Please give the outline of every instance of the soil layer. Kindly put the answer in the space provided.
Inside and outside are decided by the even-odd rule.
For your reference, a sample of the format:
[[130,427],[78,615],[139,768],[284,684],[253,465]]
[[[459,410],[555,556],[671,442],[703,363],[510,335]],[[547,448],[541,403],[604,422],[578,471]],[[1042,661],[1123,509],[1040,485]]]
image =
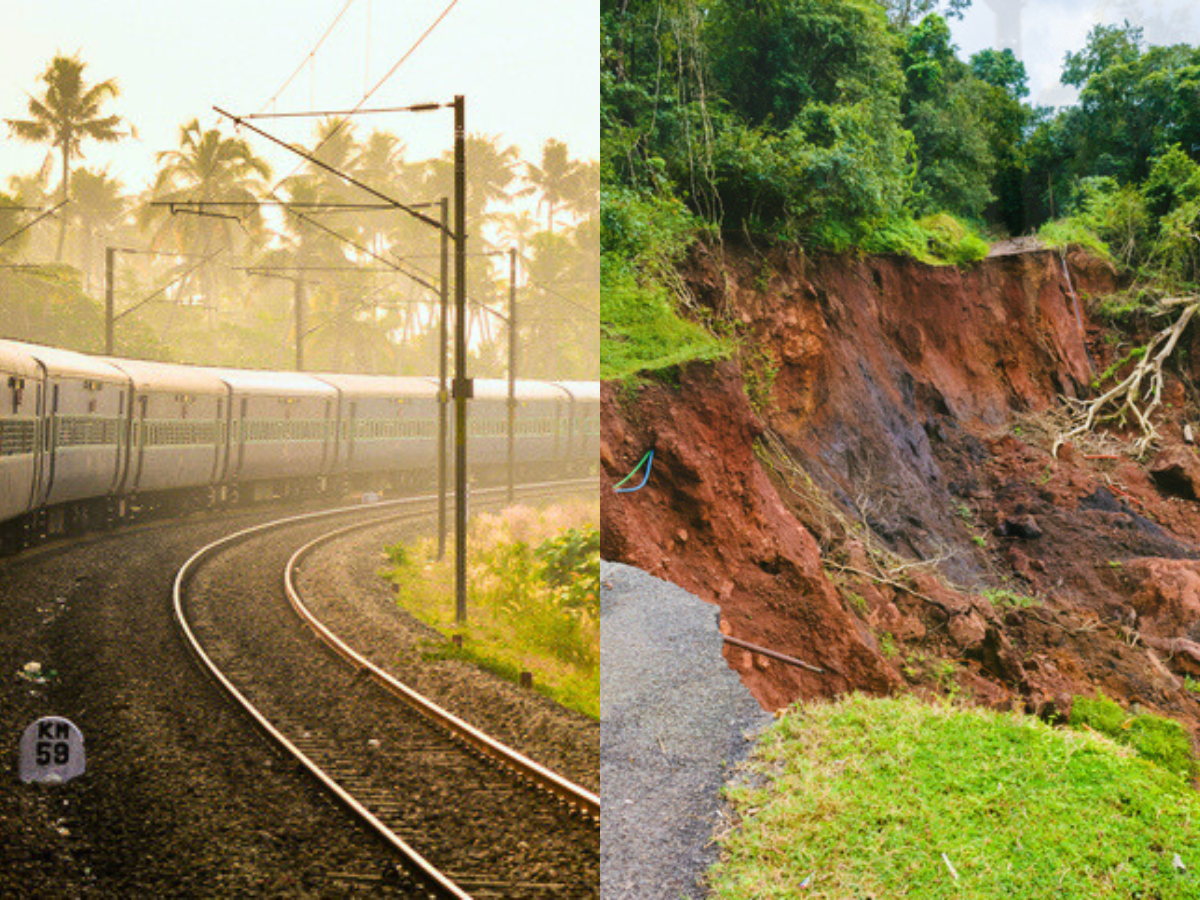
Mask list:
[[[1034,250],[993,257],[966,268],[930,267],[899,258],[808,257],[797,251],[728,247],[694,252],[684,274],[695,299],[742,334],[737,362],[691,365],[636,386],[605,385],[603,396],[603,555],[647,570],[719,605],[724,633],[796,657],[823,671],[810,671],[727,643],[725,657],[766,708],[856,690],[879,694],[910,688],[1061,718],[1075,697],[1102,691],[1126,704],[1200,724],[1200,697],[1187,687],[1200,670],[1200,464],[1183,428],[1197,413],[1193,374],[1200,363],[1200,338],[1187,331],[1167,380],[1159,449],[1147,460],[1128,457],[1118,436],[1069,444],[1050,456],[1062,397],[1089,397],[1100,374],[1145,340],[1145,334],[1116,332],[1088,316],[1092,301],[1120,287],[1113,268],[1084,254]],[[611,491],[649,448],[655,450],[653,475],[639,492]]]

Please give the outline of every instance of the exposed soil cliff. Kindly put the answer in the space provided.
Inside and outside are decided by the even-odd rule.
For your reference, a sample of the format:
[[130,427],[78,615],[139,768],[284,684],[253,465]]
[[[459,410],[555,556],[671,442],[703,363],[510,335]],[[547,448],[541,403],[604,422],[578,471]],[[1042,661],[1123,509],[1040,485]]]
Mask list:
[[[1067,710],[1072,696],[1097,691],[1200,724],[1200,702],[1183,680],[1200,669],[1200,459],[1179,440],[1192,384],[1187,363],[1170,380],[1164,432],[1169,446],[1148,466],[1090,446],[1067,446],[1051,458],[1052,415],[1061,395],[1081,396],[1122,347],[1088,319],[1088,299],[1114,290],[1116,275],[1106,264],[1084,255],[1036,251],[991,258],[967,269],[933,268],[902,259],[808,258],[801,254],[726,248],[721,257],[705,249],[694,255],[685,274],[698,302],[739,323],[746,336],[741,364],[686,366],[674,381],[604,391],[603,469],[611,487],[652,447],[655,467],[647,486],[634,493],[603,492],[603,554],[670,580],[719,605],[725,633],[800,658],[825,671],[813,673],[728,644],[725,656],[767,708],[853,689],[884,693],[905,685],[1053,715]],[[1200,345],[1188,335],[1183,360],[1200,358]]]

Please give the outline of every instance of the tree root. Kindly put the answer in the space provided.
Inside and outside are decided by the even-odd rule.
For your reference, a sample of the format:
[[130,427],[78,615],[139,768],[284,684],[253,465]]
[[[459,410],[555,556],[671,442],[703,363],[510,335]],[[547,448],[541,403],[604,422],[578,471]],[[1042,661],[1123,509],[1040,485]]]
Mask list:
[[1177,306],[1184,306],[1183,312],[1172,325],[1158,332],[1151,340],[1134,369],[1122,381],[1099,397],[1089,401],[1069,400],[1069,429],[1059,434],[1052,447],[1052,455],[1057,457],[1057,451],[1063,443],[1093,431],[1102,424],[1118,419],[1122,426],[1131,418],[1142,434],[1133,444],[1134,455],[1141,457],[1160,436],[1151,418],[1160,405],[1163,386],[1163,365],[1174,350],[1181,335],[1200,306],[1200,297],[1164,299],[1159,308],[1164,311]]

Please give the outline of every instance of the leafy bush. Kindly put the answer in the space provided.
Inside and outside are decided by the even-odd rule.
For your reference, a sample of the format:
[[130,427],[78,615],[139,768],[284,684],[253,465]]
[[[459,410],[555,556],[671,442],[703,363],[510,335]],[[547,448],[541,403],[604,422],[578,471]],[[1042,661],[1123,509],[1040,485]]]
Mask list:
[[1117,738],[1123,734],[1122,727],[1128,717],[1120,705],[1099,692],[1096,698],[1076,697],[1073,704],[1069,724],[1077,728],[1087,727],[1113,738]]
[[[472,518],[468,540],[468,620],[462,654],[499,673],[534,672],[536,686],[561,702],[594,716],[598,713],[599,622],[599,537],[596,506],[592,501],[537,509],[517,505],[498,515],[480,513]],[[427,539],[410,544],[395,544],[384,548],[390,564],[380,573],[396,585],[398,604],[432,627],[460,630],[456,622],[453,559],[436,560],[434,541]]]
[[540,577],[555,590],[559,608],[570,615],[599,615],[599,569],[600,533],[597,528],[586,526],[580,528],[570,528],[556,537],[544,541],[532,552],[542,565]]

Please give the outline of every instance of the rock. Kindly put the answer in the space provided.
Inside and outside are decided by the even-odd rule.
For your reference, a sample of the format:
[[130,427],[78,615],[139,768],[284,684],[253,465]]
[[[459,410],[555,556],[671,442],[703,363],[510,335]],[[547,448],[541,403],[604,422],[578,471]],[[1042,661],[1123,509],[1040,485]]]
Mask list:
[[1143,558],[1129,561],[1124,567],[1124,573],[1137,585],[1129,602],[1137,614],[1139,630],[1145,633],[1171,639],[1188,635],[1200,620],[1200,562],[1192,560],[1175,560],[1159,558]]
[[1183,438],[1185,442],[1190,445],[1195,444],[1195,438],[1193,430],[1190,424],[1185,423],[1183,427]]
[[947,629],[952,640],[964,651],[977,650],[982,647],[987,631],[986,622],[973,610],[970,614],[953,616],[950,620]]
[[1034,540],[1041,537],[1044,533],[1034,516],[1027,514],[1004,517],[996,529],[996,534],[1001,537],[1011,537],[1026,540]]
[[872,611],[867,620],[872,629],[877,633],[887,632],[901,642],[919,640],[925,637],[926,631],[925,627],[916,616],[904,615],[894,603],[889,602],[884,605]]
[[1161,491],[1167,494],[1193,500],[1200,498],[1200,463],[1194,451],[1184,446],[1176,444],[1165,448],[1159,453],[1149,468],[1150,476]]
[[1007,554],[1008,560],[1015,573],[1027,581],[1032,583],[1034,578],[1031,561],[1028,556],[1015,546],[1011,546]]

